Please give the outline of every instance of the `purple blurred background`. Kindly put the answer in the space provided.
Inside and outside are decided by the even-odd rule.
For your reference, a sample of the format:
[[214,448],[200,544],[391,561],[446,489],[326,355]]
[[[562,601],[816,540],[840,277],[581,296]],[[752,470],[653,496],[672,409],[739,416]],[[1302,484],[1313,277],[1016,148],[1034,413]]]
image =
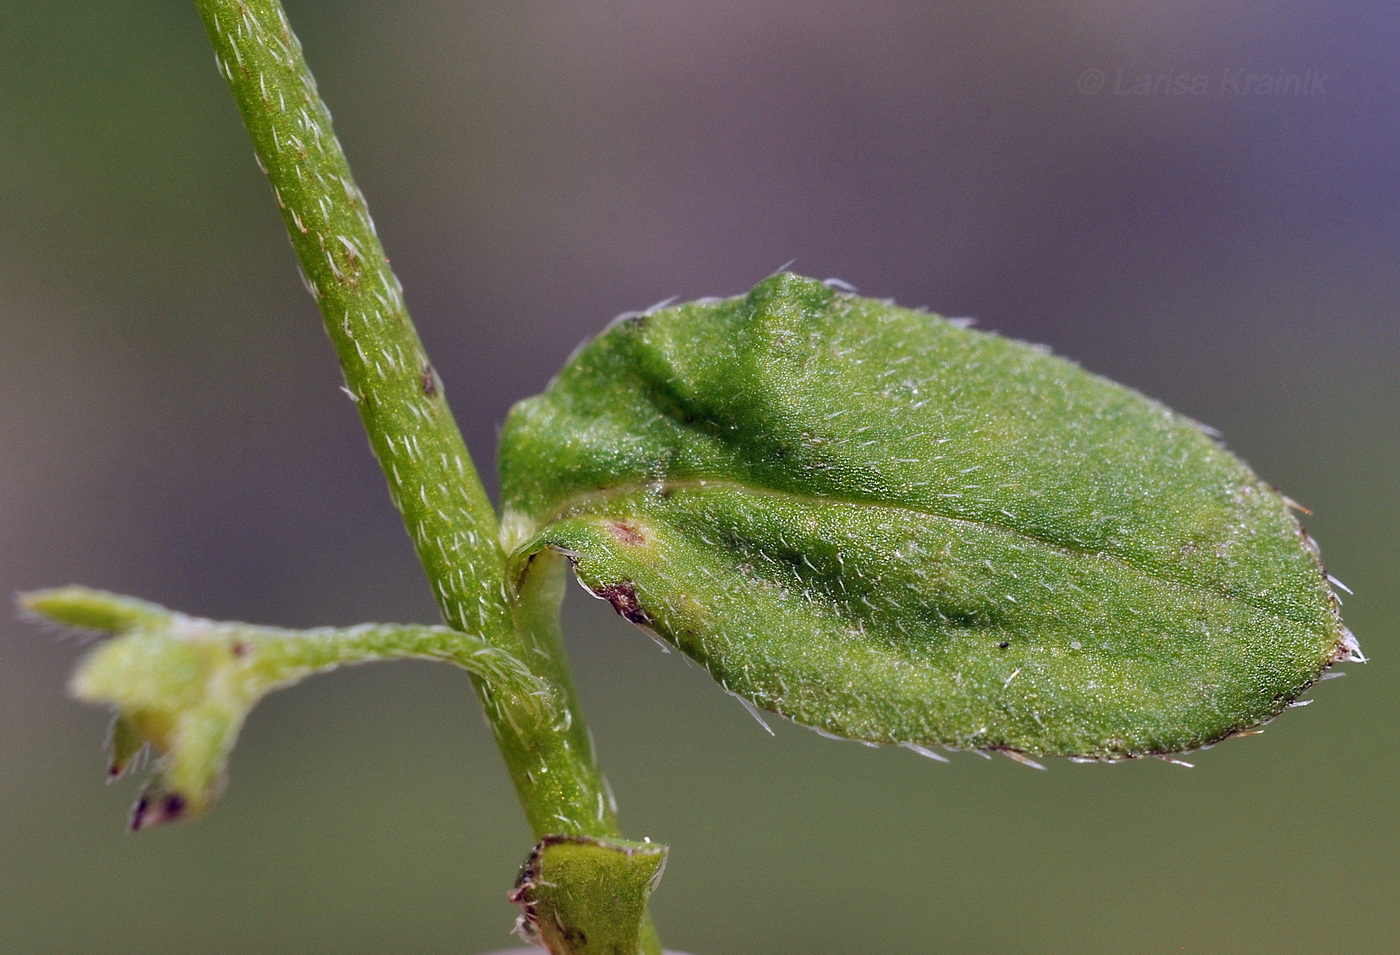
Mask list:
[[[964,756],[949,766],[827,741],[788,725],[772,740],[703,676],[580,596],[568,624],[583,695],[629,831],[674,844],[655,910],[667,944],[695,953],[1385,951],[1399,931],[1395,641],[1400,335],[1400,4],[1392,2],[968,3],[761,2],[527,3],[288,4],[422,333],[488,483],[497,429],[511,403],[540,390],[575,346],[615,314],[675,295],[737,294],[781,265],[1041,343],[1213,425],[1264,477],[1307,506],[1330,569],[1355,589],[1346,613],[1372,660],[1257,737],[1202,754],[1197,767],[1053,765],[1045,775]],[[197,614],[290,625],[436,619],[429,595],[371,457],[192,4],[10,3],[0,42],[0,576],[6,592],[74,581],[145,596]],[[63,697],[78,645],[11,620],[0,628],[0,949],[19,952],[468,952],[503,947],[513,914],[503,897],[530,839],[465,681],[448,669],[403,664],[336,673],[270,699],[249,721],[225,803],[203,821],[130,838],[121,829],[134,786],[101,787],[103,716]]]

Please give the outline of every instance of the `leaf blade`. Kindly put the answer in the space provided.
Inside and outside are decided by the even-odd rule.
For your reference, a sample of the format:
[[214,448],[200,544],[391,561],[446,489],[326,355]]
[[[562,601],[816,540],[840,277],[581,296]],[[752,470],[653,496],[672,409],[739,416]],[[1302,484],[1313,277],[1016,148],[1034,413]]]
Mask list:
[[[1028,346],[784,274],[765,281],[744,299],[682,306],[618,324],[582,351],[545,394],[516,406],[502,437],[503,497],[518,553],[549,546],[570,553],[585,584],[710,668],[728,690],[805,723],[858,739],[1114,758],[1194,748],[1270,718],[1354,646],[1310,542],[1278,495],[1193,423],[1141,395]],[[874,652],[904,639],[904,655]]]

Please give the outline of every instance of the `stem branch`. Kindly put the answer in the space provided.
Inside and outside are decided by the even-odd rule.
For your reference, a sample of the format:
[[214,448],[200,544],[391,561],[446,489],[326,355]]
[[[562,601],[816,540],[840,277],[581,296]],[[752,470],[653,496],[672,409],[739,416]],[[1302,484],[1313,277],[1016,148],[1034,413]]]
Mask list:
[[555,686],[569,713],[566,730],[538,726],[537,721],[511,718],[511,698],[477,677],[473,680],[537,838],[550,834],[617,836],[614,816],[571,685],[557,630],[557,600],[546,608],[538,595],[559,589],[543,576],[533,598],[519,604],[507,589],[497,519],[443,395],[443,389],[409,318],[399,284],[390,267],[297,41],[277,0],[196,0],[225,78],[248,127],[260,165],[267,174],[309,289],[318,305],[368,435],[447,623],[455,629],[482,637],[518,659]]

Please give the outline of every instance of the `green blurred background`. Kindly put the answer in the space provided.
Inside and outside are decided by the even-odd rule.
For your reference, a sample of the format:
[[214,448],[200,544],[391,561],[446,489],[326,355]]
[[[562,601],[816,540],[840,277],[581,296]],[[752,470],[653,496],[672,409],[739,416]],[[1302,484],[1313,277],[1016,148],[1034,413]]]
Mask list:
[[[629,833],[673,844],[654,912],[668,945],[697,953],[1393,952],[1400,929],[1396,633],[1400,328],[1400,4],[1392,2],[714,2],[295,3],[288,5],[429,349],[485,472],[509,404],[541,389],[577,343],[617,313],[675,295],[737,294],[782,264],[1041,343],[1210,423],[1266,478],[1307,506],[1332,571],[1355,589],[1346,617],[1374,661],[1314,690],[1316,705],[1198,757],[1191,771],[1153,761],[1110,767],[1054,763],[1045,774],[965,754],[942,766],[909,754],[830,742],[789,724],[770,737],[703,675],[579,594],[566,609],[581,691]],[[6,592],[75,581],[144,596],[198,614],[290,625],[436,619],[430,597],[376,469],[192,5],[181,0],[2,2],[0,38],[0,584]],[[471,953],[506,946],[514,913],[504,897],[531,840],[463,675],[406,663],[345,671],[275,696],[254,713],[235,756],[227,799],[206,820],[131,837],[123,826],[136,784],[102,785],[104,716],[64,698],[80,642],[4,619],[0,639],[0,952]],[[1247,75],[1300,76],[1305,94],[1264,95]]]

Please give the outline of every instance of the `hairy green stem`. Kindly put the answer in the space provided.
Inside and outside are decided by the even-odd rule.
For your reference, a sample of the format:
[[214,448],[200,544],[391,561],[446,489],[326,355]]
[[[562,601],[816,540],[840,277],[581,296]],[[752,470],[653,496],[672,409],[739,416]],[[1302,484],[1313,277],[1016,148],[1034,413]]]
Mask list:
[[476,676],[474,682],[535,834],[617,836],[612,808],[570,682],[556,623],[560,572],[528,575],[519,598],[507,588],[496,516],[444,398],[443,388],[409,319],[399,284],[388,262],[294,35],[277,0],[196,0],[224,75],[251,134],[258,161],[268,176],[309,289],[317,302],[374,450],[447,622],[457,630],[480,635],[553,684],[569,713],[564,730],[513,717],[511,697]]
[[444,400],[441,387],[408,316],[397,279],[391,269],[293,33],[276,0],[196,0],[225,76],[251,135],[257,159],[267,175],[312,296],[316,299],[370,440],[448,621],[461,630],[501,635],[514,631],[502,590],[496,516]]

